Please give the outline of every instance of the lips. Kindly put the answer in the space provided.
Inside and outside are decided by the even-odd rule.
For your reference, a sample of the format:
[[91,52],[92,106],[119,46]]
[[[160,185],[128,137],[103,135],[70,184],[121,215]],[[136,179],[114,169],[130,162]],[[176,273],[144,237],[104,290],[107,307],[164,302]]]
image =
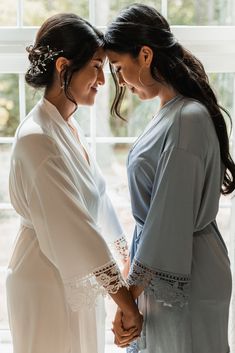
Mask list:
[[92,90],[96,92],[98,92],[98,88],[93,86],[94,87],[91,87]]

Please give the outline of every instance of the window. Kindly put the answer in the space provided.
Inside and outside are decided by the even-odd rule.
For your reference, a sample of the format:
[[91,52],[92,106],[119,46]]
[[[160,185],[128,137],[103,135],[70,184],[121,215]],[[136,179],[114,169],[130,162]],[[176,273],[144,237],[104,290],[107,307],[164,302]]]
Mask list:
[[[129,0],[79,0],[1,0],[0,7],[0,351],[4,353],[11,352],[11,341],[7,319],[6,300],[4,290],[7,263],[16,235],[18,224],[18,217],[11,207],[7,190],[10,153],[15,130],[20,120],[22,120],[42,94],[26,86],[24,82],[24,73],[27,67],[27,56],[24,48],[32,43],[38,26],[50,15],[60,12],[74,12],[87,19],[97,26],[103,29],[121,8],[133,2]],[[210,81],[217,93],[221,103],[235,116],[235,2],[231,0],[151,0],[143,2],[157,8],[167,17],[177,38],[202,61],[209,76]],[[113,201],[123,224],[127,234],[131,237],[133,226],[127,189],[125,163],[128,150],[133,142],[157,110],[158,106],[158,100],[140,103],[135,97],[129,95],[125,99],[123,112],[128,119],[128,124],[110,117],[108,105],[104,101],[111,103],[114,90],[110,74],[107,68],[106,73],[106,85],[101,89],[94,107],[79,109],[76,115],[87,137],[107,180],[107,184]],[[233,273],[235,273],[235,200],[228,197],[222,197],[218,217],[220,228],[229,249]],[[107,353],[121,351],[111,345],[110,326],[110,318],[108,318],[107,327]],[[234,128],[231,135],[231,147],[235,155]],[[235,328],[235,319],[231,313],[230,331]],[[235,334],[230,339],[230,343],[235,347]]]

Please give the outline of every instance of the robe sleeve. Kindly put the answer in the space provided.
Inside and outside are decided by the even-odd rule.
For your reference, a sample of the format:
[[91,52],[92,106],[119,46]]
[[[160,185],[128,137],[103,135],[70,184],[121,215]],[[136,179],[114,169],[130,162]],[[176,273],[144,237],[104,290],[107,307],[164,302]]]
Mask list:
[[105,191],[101,199],[100,203],[99,214],[99,222],[101,226],[102,231],[102,235],[103,235],[106,241],[118,254],[122,261],[126,261],[129,255],[128,244],[119,222],[117,216],[110,199],[107,193]]
[[90,215],[84,203],[81,193],[74,182],[74,176],[60,154],[52,152],[35,167],[30,172],[30,158],[34,160],[33,156],[34,151],[27,150],[24,154],[27,154],[28,177],[32,176],[33,178],[31,190],[28,197],[28,202],[31,221],[37,237],[41,251],[53,264],[58,270],[63,282],[67,299],[72,310],[77,311],[81,306],[94,304],[98,294],[106,292],[111,293],[116,293],[120,287],[125,285],[119,270],[104,240],[99,232],[99,228]]
[[204,179],[204,168],[202,159],[196,155],[183,149],[173,147],[163,153],[157,167],[155,178],[152,190],[150,207],[143,227],[142,234],[139,246],[133,261],[128,280],[129,285],[139,285],[144,286],[146,291],[152,292],[157,300],[162,302],[166,305],[178,305],[182,306],[187,303],[190,283],[190,277],[192,261],[192,249],[194,228],[200,205]]

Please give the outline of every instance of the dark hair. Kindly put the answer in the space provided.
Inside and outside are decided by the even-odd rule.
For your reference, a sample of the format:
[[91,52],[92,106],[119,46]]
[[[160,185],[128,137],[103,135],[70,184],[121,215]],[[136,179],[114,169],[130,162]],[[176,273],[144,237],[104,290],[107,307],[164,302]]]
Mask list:
[[[36,88],[49,88],[53,82],[55,61],[58,57],[62,56],[72,61],[70,65],[65,67],[61,74],[61,86],[63,86],[66,97],[76,105],[76,103],[69,90],[69,86],[73,73],[80,70],[93,56],[96,50],[104,45],[103,34],[91,25],[89,22],[74,14],[66,13],[61,13],[53,16],[47,19],[42,25],[37,34],[34,45],[26,48],[29,53],[28,57],[31,65],[25,76],[26,82],[30,85]],[[52,52],[51,58],[45,60],[45,56]],[[43,65],[39,63],[42,62],[41,58],[43,58]]]
[[[120,53],[129,53],[136,59],[142,46],[149,46],[153,52],[153,58],[151,66],[151,73],[154,79],[160,82],[165,82],[170,85],[177,91],[184,96],[193,98],[205,105],[209,112],[215,127],[220,146],[221,159],[225,167],[223,185],[221,190],[222,194],[230,194],[235,188],[235,165],[229,151],[229,139],[225,120],[221,111],[227,114],[231,123],[231,118],[228,112],[218,104],[217,99],[209,84],[209,81],[201,62],[180,44],[177,41],[171,31],[167,21],[158,11],[151,7],[139,4],[134,4],[123,9],[115,20],[109,25],[105,34],[105,48]],[[125,92],[125,87],[120,87],[111,64],[110,67],[116,88],[116,93],[111,110],[112,114],[122,118],[120,112],[121,103]]]

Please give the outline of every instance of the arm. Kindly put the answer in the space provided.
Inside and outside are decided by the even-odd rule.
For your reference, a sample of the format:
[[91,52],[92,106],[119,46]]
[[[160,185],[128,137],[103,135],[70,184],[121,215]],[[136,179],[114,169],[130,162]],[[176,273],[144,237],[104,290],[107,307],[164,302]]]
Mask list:
[[92,305],[98,293],[105,293],[102,282],[99,286],[93,274],[98,271],[100,278],[103,273],[107,281],[112,284],[113,278],[113,273],[107,275],[106,270],[112,268],[116,276],[117,290],[124,285],[118,268],[107,246],[100,233],[99,228],[86,208],[86,204],[77,179],[74,182],[74,176],[54,144],[44,136],[30,136],[21,141],[17,149],[20,158],[24,158],[19,164],[21,168],[18,175],[22,176],[22,183],[26,184],[24,188],[30,215],[30,220],[33,225],[41,251],[58,270],[64,285],[67,300],[72,310],[76,311],[83,305]]
[[127,281],[136,297],[139,293],[139,289],[135,287],[143,287],[154,295],[156,299],[170,306],[178,305],[181,306],[185,305],[187,301],[190,278],[192,255],[193,233],[200,205],[204,179],[203,161],[198,156],[183,149],[175,148],[171,148],[163,153],[157,168],[153,185],[150,205],[141,236],[141,242],[135,255]]
[[102,229],[102,235],[107,243],[118,255],[124,265],[126,263],[129,253],[127,241],[124,234],[120,224],[113,206],[111,201],[106,191],[105,190],[101,197],[99,211],[99,223]]

